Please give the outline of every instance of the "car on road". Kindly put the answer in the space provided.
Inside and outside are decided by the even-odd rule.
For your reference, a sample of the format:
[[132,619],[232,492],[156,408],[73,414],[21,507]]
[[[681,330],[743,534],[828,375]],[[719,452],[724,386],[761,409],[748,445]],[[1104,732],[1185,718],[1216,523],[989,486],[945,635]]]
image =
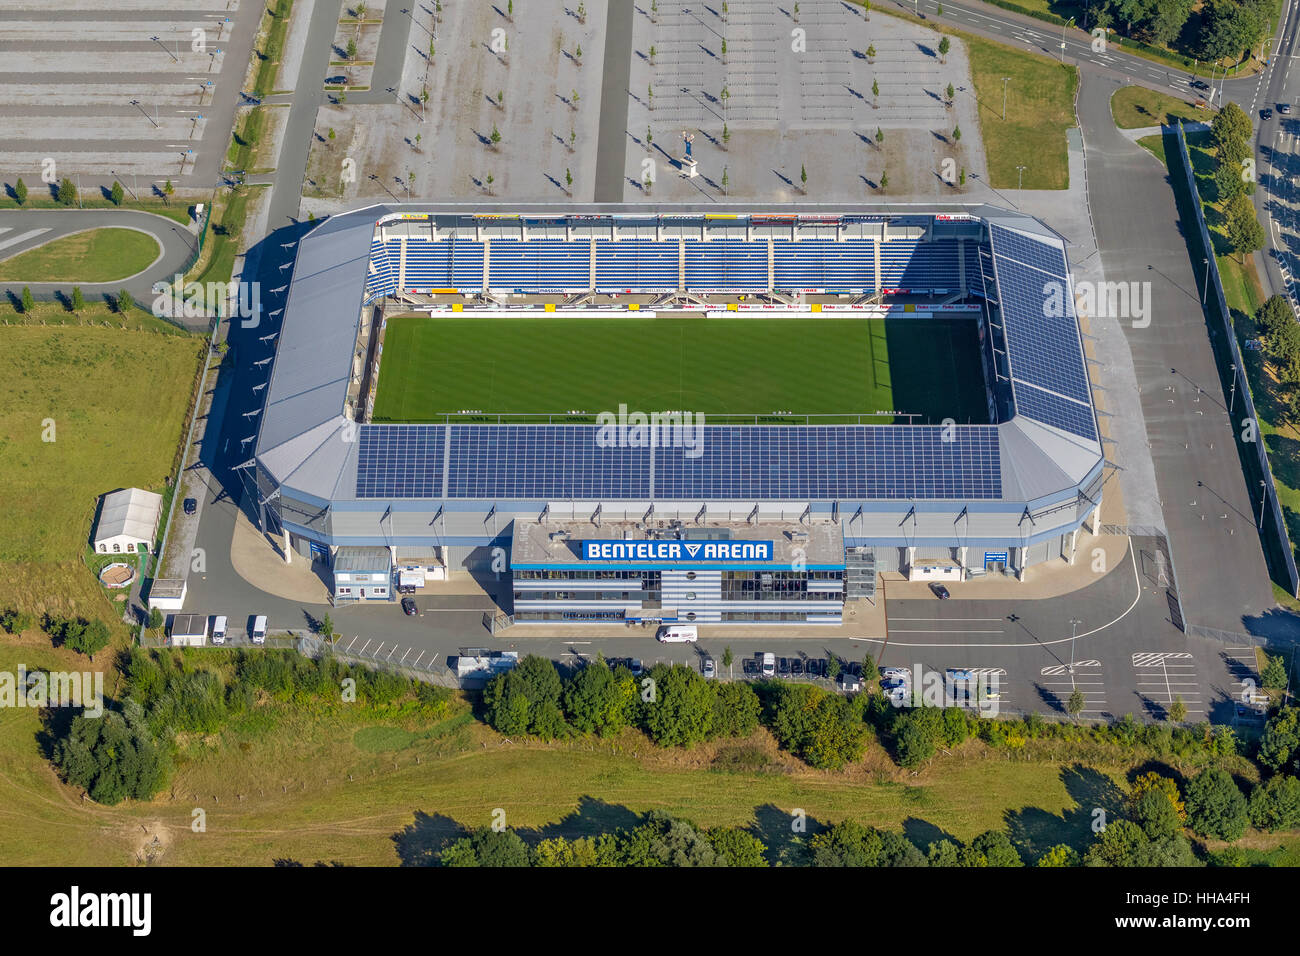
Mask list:
[[418,611],[417,605],[413,599],[409,597],[403,597],[401,601],[401,606],[405,615],[410,616],[416,615]]
[[681,626],[668,626],[660,627],[656,634],[656,640],[662,643],[696,643],[698,639],[698,629],[693,625],[685,625]]
[[1272,118],[1273,114],[1273,110],[1267,107],[1260,110],[1260,116],[1262,120],[1268,120]]
[[1278,113],[1285,115],[1289,115],[1291,112],[1291,103],[1280,103],[1276,105]]
[[1196,89],[1208,89],[1209,85],[1207,82],[1201,79],[1195,79],[1189,83],[1189,87]]
[[933,594],[938,598],[942,600],[951,598],[949,590],[943,585],[936,582],[932,582],[929,587]]
[[715,660],[711,657],[707,657],[702,660],[701,669],[702,676],[706,679],[714,679],[716,676],[716,665]]
[[186,498],[183,502],[183,510],[185,515],[193,515],[196,513],[197,505],[196,499],[192,498]]

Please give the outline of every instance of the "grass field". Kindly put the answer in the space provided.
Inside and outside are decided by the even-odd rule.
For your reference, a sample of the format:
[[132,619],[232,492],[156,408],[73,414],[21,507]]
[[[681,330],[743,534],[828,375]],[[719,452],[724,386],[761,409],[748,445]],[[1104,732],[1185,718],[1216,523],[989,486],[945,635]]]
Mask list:
[[109,282],[130,277],[144,270],[156,260],[160,252],[157,241],[147,233],[125,228],[103,228],[71,235],[0,261],[0,281],[19,282]]
[[387,322],[374,421],[409,422],[440,420],[443,414],[472,409],[487,414],[546,415],[578,410],[590,416],[626,404],[630,410],[703,412],[709,419],[788,412],[798,415],[854,416],[882,411],[913,412],[922,421],[985,422],[987,417],[976,325],[971,319],[449,319],[405,315]]
[[108,620],[103,593],[81,561],[99,495],[120,487],[137,486],[161,492],[176,454],[197,371],[200,342],[192,337],[116,328],[0,325],[0,379],[5,383],[6,401],[0,403],[0,607],[16,605],[33,611],[94,613]]
[[1117,127],[1124,129],[1134,129],[1174,123],[1179,117],[1191,122],[1209,122],[1213,117],[1213,111],[1196,108],[1184,99],[1137,86],[1127,86],[1119,89],[1111,98],[1111,112]]

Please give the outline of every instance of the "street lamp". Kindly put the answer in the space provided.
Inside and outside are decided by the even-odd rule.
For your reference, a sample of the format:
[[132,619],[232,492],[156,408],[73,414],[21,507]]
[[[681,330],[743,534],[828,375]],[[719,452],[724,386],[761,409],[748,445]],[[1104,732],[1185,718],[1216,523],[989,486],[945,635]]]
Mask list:
[[1257,525],[1257,530],[1262,530],[1264,506],[1267,498],[1267,489],[1265,480],[1261,479],[1259,483],[1261,488],[1261,496],[1260,513]]
[[1202,305],[1204,305],[1206,301],[1206,297],[1208,290],[1208,269],[1209,261],[1207,256],[1202,260],[1205,267],[1205,275],[1203,285]]
[[1073,677],[1074,672],[1075,650],[1075,642],[1077,630],[1077,626],[1083,623],[1080,619],[1071,618],[1070,622],[1072,630],[1069,672]]
[[1061,55],[1061,62],[1064,63],[1066,44],[1065,38],[1067,28],[1073,25],[1075,21],[1073,16],[1062,26]]
[[1020,165],[1016,167],[1018,171],[1018,191],[1022,190],[1023,178],[1023,172],[1028,166]]
[[1008,88],[1007,85],[1011,77],[1003,77],[1002,81],[1004,85],[1004,98],[1002,112],[1002,120],[1005,121],[1006,117],[1007,92]]
[[1233,407],[1235,403],[1235,395],[1237,366],[1233,364],[1231,365],[1232,377],[1230,395],[1230,402],[1229,413],[1231,418],[1233,411]]

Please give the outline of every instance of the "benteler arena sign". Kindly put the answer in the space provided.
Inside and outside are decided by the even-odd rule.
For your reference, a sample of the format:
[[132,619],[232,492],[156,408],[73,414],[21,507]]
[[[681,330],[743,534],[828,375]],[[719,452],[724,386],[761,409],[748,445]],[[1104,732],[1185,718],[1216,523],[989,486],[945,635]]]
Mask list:
[[754,561],[767,562],[773,560],[773,541],[694,541],[672,540],[636,541],[618,540],[583,540],[582,545],[582,559],[589,561]]

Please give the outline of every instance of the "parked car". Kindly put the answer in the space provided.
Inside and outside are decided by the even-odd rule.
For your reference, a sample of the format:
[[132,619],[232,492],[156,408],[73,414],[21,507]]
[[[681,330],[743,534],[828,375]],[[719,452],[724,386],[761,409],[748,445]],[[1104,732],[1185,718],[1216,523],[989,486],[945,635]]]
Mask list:
[[706,679],[714,679],[716,676],[716,665],[715,660],[711,657],[707,657],[702,660],[701,669],[702,676]]
[[661,643],[696,643],[698,639],[698,628],[693,625],[679,625],[675,626],[664,626],[659,628],[655,638]]
[[639,677],[643,672],[643,665],[641,659],[629,659],[628,668],[634,677]]
[[193,515],[196,513],[197,505],[196,499],[192,498],[185,498],[183,502],[183,511],[185,515]]
[[760,661],[761,673],[764,678],[771,678],[775,676],[776,670],[776,662],[775,655],[770,652],[760,652],[755,658]]
[[847,671],[854,677],[861,678],[862,674],[862,661],[853,661],[847,663]]
[[758,663],[752,658],[747,657],[742,659],[742,669],[744,675],[751,676],[756,676],[758,673]]
[[905,668],[892,667],[888,667],[881,670],[881,676],[882,682],[890,680],[901,680],[905,681],[909,680],[911,676],[911,672]]
[[325,85],[344,85],[347,81],[347,77],[343,75],[335,75],[325,79]]
[[809,662],[811,663],[814,672],[814,676],[821,678],[829,676],[829,663],[827,659],[816,659]]
[[218,615],[215,619],[211,637],[211,640],[214,645],[221,645],[225,643],[227,632],[227,617],[223,615]]
[[268,626],[268,620],[266,616],[262,615],[257,615],[254,619],[250,635],[251,642],[256,645],[265,645]]
[[943,585],[937,582],[932,582],[929,586],[931,591],[938,599],[947,599],[951,597],[949,590]]
[[803,660],[797,657],[790,660],[791,674],[793,676],[802,676],[805,670]]
[[777,659],[777,673],[783,676],[790,674],[790,660],[784,656]]
[[401,600],[401,606],[405,615],[410,616],[416,615],[418,611],[417,605],[413,599],[409,597],[403,597]]
[[410,584],[404,585],[399,584],[396,591],[400,594],[413,594],[417,590],[415,586]]

